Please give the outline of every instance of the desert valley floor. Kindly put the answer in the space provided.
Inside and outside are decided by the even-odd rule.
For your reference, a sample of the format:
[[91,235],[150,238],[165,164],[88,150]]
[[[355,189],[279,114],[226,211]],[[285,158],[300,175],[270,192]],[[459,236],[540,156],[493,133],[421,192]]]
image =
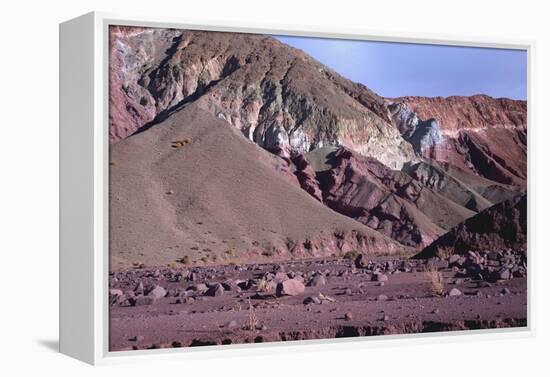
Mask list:
[[[110,324],[110,350],[123,350],[315,339],[460,330],[518,327],[527,326],[527,285],[526,276],[513,278],[496,274],[484,274],[484,264],[475,264],[481,257],[472,255],[467,258],[452,257],[448,260],[432,260],[433,267],[442,271],[444,295],[435,294],[430,268],[420,261],[380,258],[363,266],[360,262],[347,259],[319,259],[303,261],[232,266],[204,267],[188,269],[141,269],[112,274],[111,300],[118,305],[112,306]],[[508,263],[514,256],[495,256]],[[488,259],[489,264],[500,264],[497,260]],[[143,289],[147,295],[138,296]]]

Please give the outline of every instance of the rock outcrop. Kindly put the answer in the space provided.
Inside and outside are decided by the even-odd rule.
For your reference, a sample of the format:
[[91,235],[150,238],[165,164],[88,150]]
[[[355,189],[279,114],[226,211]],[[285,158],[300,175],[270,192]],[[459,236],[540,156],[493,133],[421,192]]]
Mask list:
[[482,95],[468,97],[427,98],[423,97],[405,97],[387,101],[395,125],[405,139],[412,144],[417,154],[423,158],[449,164],[465,170],[469,170],[481,176],[500,183],[522,187],[526,187],[527,159],[527,102],[502,98],[497,99]]
[[117,27],[111,31],[110,61],[112,68],[110,78],[111,97],[110,140],[115,142],[164,119],[179,108],[191,102],[239,129],[248,138],[269,151],[288,159],[292,153],[305,153],[322,146],[345,146],[363,155],[375,157],[391,168],[399,169],[404,163],[414,159],[414,151],[393,126],[384,100],[364,86],[350,81],[300,51],[267,36],[247,34],[158,29],[138,29],[130,27]]
[[390,169],[375,159],[362,156],[345,148],[320,148],[304,156],[315,170],[317,179],[313,184],[317,183],[325,204],[334,210],[352,218],[380,232],[404,245],[416,247],[427,245],[458,223],[475,214],[473,211],[454,201],[447,198],[401,171]]
[[421,258],[428,258],[449,253],[462,254],[469,251],[519,250],[526,250],[527,246],[527,195],[523,194],[495,205],[466,220],[422,250],[416,257]]

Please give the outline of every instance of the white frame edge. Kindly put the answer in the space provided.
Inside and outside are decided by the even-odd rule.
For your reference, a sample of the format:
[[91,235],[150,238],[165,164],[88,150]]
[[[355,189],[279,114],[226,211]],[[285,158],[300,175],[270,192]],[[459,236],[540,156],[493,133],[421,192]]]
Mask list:
[[448,45],[526,50],[528,55],[528,195],[533,198],[535,186],[531,168],[534,144],[533,111],[533,67],[534,41],[441,35],[407,33],[307,26],[262,24],[204,20],[163,19],[93,12],[60,24],[60,309],[60,352],[90,364],[105,364],[188,358],[231,357],[239,356],[294,353],[297,349],[304,352],[329,348],[336,351],[360,347],[365,348],[448,342],[449,340],[465,342],[535,336],[534,302],[535,256],[532,251],[534,207],[528,199],[528,258],[530,267],[528,277],[528,328],[484,330],[427,334],[397,335],[257,344],[170,349],[112,352],[108,350],[108,224],[108,25],[119,25],[287,35]]

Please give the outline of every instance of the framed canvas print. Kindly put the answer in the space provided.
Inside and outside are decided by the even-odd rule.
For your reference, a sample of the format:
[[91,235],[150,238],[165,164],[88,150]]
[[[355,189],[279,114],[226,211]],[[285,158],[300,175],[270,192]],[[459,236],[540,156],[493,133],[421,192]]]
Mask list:
[[485,334],[530,331],[528,220],[528,82],[530,43],[438,40],[396,35],[364,35],[355,31],[261,29],[238,25],[196,25],[180,22],[128,18],[92,13],[60,25],[61,157],[61,266],[60,351],[90,363],[135,357],[188,354],[192,350],[247,352],[263,347],[337,344],[344,341],[416,339],[425,334]]

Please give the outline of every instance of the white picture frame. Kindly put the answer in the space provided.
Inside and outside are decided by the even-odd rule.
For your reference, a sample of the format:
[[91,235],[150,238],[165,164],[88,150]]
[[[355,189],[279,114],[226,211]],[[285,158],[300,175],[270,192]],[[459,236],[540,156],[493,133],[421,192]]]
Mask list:
[[[531,140],[537,136],[531,121],[533,115],[531,96],[533,41],[517,40],[488,40],[484,38],[376,32],[363,30],[327,29],[282,25],[259,25],[249,22],[242,24],[228,22],[198,24],[176,19],[157,19],[93,12],[60,24],[60,352],[91,364],[104,364],[122,362],[132,362],[154,358],[211,357],[224,357],[238,354],[293,353],[298,346],[301,350],[342,349],[349,347],[377,347],[388,344],[438,342],[473,340],[479,337],[497,339],[521,336],[533,336],[535,325],[533,305],[535,269],[531,267],[528,277],[528,328],[485,330],[470,332],[386,336],[289,342],[211,347],[108,352],[108,105],[108,25],[122,25],[286,35],[449,45],[518,49],[528,51],[528,156],[533,153]],[[532,232],[529,226],[528,239],[528,255],[530,266],[535,265],[536,257],[531,249]],[[533,208],[529,201],[528,220],[533,220]]]

